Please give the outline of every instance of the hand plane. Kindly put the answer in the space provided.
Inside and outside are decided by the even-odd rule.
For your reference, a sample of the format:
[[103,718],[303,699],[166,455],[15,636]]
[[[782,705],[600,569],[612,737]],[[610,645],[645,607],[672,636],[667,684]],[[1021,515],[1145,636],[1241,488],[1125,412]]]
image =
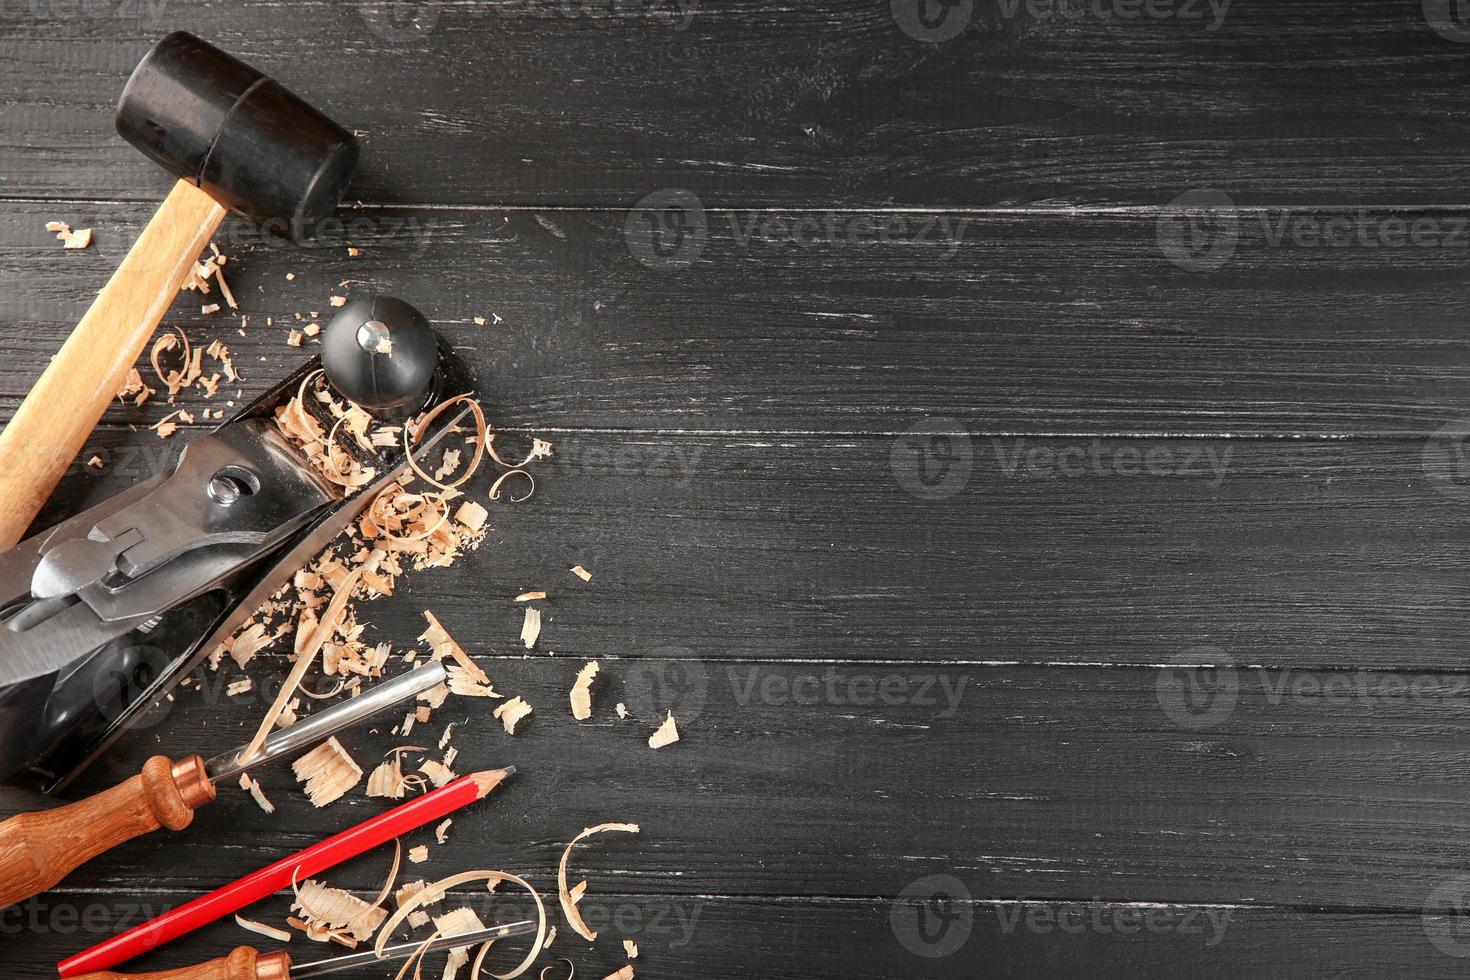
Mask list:
[[[383,421],[403,421],[457,396],[475,394],[473,376],[417,310],[400,300],[382,296],[352,301],[337,312],[322,334],[322,353],[184,450],[167,470],[0,553],[0,781],[37,783],[49,793],[61,788],[142,717],[294,574],[351,524],[382,488],[405,476],[411,454],[424,459],[469,412],[448,412],[406,452],[407,441],[369,451],[345,436],[337,444],[374,470],[374,480],[352,491],[330,480],[274,423],[275,410],[311,384],[321,384]],[[301,401],[334,434],[339,427],[315,397]]]

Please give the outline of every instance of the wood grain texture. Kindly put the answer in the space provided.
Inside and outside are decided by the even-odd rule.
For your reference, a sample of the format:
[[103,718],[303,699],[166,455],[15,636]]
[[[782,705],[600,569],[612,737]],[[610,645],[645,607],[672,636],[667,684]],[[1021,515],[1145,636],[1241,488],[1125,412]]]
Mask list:
[[[1365,217],[1369,245],[1359,244],[1354,212],[1238,214],[1226,255],[1220,267],[1192,271],[1169,261],[1154,216],[1107,214],[1070,216],[920,215],[906,217],[908,239],[884,243],[847,221],[884,222],[892,215],[846,215],[831,241],[789,242],[790,220],[762,212],[710,213],[688,268],[649,267],[649,228],[606,213],[381,209],[346,214],[346,230],[311,248],[267,241],[234,222],[220,236],[249,327],[241,338],[238,317],[199,315],[200,297],[183,298],[169,317],[199,342],[227,341],[246,384],[222,392],[256,393],[297,364],[304,350],[285,346],[289,331],[330,315],[329,296],[381,289],[418,304],[478,371],[500,426],[657,431],[895,433],[928,419],[974,434],[1236,434],[1260,437],[1425,436],[1465,420],[1470,398],[1470,345],[1464,327],[1464,292],[1470,284],[1470,212],[1374,213]],[[88,289],[105,281],[112,255],[150,213],[146,206],[12,204],[0,209],[0,318],[11,324],[11,358],[0,364],[0,418],[85,308]],[[40,227],[57,215],[97,225],[94,251],[63,253]],[[1373,236],[1412,227],[1422,219],[1424,246],[1380,247]],[[1349,220],[1346,245],[1320,245],[1321,224],[1330,217]],[[149,424],[168,412],[159,402],[143,413],[114,409],[111,420]],[[794,215],[814,222],[802,234],[825,235],[826,214]]]
[[6,195],[156,198],[166,185],[154,166],[112,134],[111,113],[122,82],[147,45],[173,27],[191,29],[278,77],[345,125],[365,132],[364,167],[354,194],[376,202],[629,206],[660,186],[689,187],[722,206],[1163,204],[1191,188],[1219,187],[1249,203],[1460,204],[1469,134],[1461,116],[1468,36],[1444,5],[1403,0],[1249,0],[1151,3],[1152,17],[1126,2],[932,4],[942,43],[914,37],[918,0],[773,4],[756,0],[437,0],[292,3],[290,18],[271,2],[164,6],[140,1],[36,12],[24,3],[4,10],[0,89],[10,94],[0,116],[8,134],[0,158]]
[[260,956],[254,948],[238,947],[227,956],[204,962],[161,971],[150,971],[145,973],[104,971],[80,975],[76,980],[288,980],[289,958],[286,953],[274,953]]

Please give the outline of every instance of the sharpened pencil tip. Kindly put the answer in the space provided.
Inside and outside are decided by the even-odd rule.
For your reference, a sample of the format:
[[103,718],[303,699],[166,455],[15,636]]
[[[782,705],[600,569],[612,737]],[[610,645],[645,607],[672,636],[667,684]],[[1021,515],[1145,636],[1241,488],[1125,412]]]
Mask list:
[[472,779],[478,787],[478,794],[477,798],[482,799],[501,783],[515,774],[517,770],[514,766],[508,766],[502,769],[489,770],[471,774],[468,778]]

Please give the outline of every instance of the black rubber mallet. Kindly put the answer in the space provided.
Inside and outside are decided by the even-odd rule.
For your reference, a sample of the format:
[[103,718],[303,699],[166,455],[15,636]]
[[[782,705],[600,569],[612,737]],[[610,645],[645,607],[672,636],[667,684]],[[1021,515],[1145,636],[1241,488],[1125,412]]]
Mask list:
[[232,210],[269,229],[291,236],[309,236],[318,222],[336,209],[355,169],[359,149],[353,135],[260,72],[186,32],[174,32],[158,43],[135,68],[116,109],[118,133],[179,179],[136,242],[0,435],[0,552],[17,543],[101,417],[225,215]]

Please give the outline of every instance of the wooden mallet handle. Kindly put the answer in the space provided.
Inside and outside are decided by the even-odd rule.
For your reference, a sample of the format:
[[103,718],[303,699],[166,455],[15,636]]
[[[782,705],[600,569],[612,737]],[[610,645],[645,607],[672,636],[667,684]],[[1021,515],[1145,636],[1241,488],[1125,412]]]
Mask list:
[[226,214],[225,208],[206,192],[182,180],[178,181],[123,261],[0,435],[0,550],[8,550],[21,539],[72,460],[76,457],[155,331],[193,265]]
[[241,946],[227,956],[193,966],[158,972],[127,974],[107,971],[84,974],[73,980],[290,980],[290,960],[288,954],[282,951],[259,956],[253,948]]
[[191,824],[195,809],[215,798],[215,788],[206,775],[203,758],[193,755],[176,763],[162,755],[149,758],[139,775],[95,796],[50,810],[20,814],[0,823],[0,909],[52,888],[74,869],[116,845],[163,827],[178,831]]

